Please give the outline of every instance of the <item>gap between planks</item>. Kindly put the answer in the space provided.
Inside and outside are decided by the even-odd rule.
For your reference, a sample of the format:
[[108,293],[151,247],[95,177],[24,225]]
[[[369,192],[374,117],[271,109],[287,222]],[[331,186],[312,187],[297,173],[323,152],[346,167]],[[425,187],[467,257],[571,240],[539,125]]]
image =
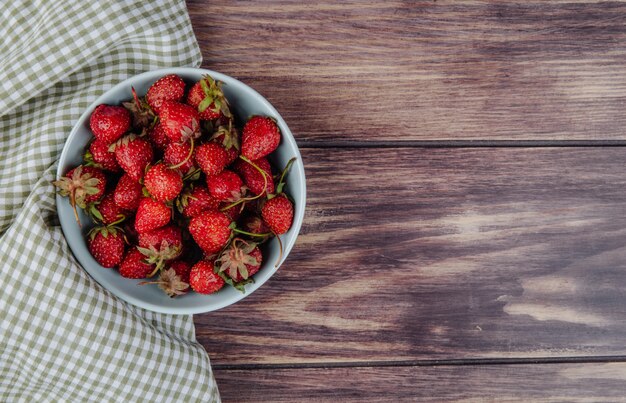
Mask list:
[[314,141],[302,140],[298,142],[298,146],[303,149],[310,148],[324,149],[327,148],[498,148],[509,147],[513,148],[517,147],[521,148],[560,147],[626,147],[626,140],[434,140],[430,141],[422,140],[400,141]]
[[303,363],[275,364],[215,364],[212,366],[214,370],[265,370],[296,369],[353,368],[396,367],[423,367],[446,366],[469,366],[492,365],[523,365],[546,364],[605,363],[626,362],[626,355],[621,355],[617,356],[591,356],[557,357],[513,358],[454,359],[436,360],[412,360],[390,361],[370,361],[336,362]]

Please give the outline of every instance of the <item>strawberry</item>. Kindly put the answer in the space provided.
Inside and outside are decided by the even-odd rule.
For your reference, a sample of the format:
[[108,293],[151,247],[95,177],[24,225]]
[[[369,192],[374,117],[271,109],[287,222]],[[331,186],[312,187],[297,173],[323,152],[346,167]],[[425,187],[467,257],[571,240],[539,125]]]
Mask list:
[[164,203],[156,201],[146,197],[141,199],[138,207],[135,219],[135,230],[140,234],[159,228],[168,224],[171,218],[171,210]]
[[201,135],[200,126],[200,118],[196,110],[192,107],[188,105],[176,102],[167,101],[163,103],[159,116],[164,130],[171,142],[181,143],[191,139],[197,138]]
[[290,200],[282,193],[266,201],[262,208],[262,218],[271,230],[276,234],[285,234],[290,228],[293,221],[294,209]]
[[148,137],[153,146],[160,151],[164,151],[170,142],[169,138],[165,132],[162,124],[158,123],[153,129],[148,132]]
[[152,247],[159,248],[165,243],[169,246],[174,246],[182,249],[182,233],[180,228],[174,225],[166,225],[168,226],[161,227],[151,231],[139,234],[138,243],[140,247],[148,249]]
[[186,217],[192,218],[198,215],[205,210],[216,210],[220,203],[212,197],[206,187],[198,186],[191,189],[186,189],[181,195],[177,201],[178,210]]
[[107,181],[105,175],[99,168],[80,165],[79,166],[67,172],[66,175],[53,183],[59,190],[59,194],[65,197],[69,196],[71,206],[73,208],[76,221],[80,224],[76,207],[77,206],[83,209],[87,209],[87,204],[95,202],[101,198],[105,191]]
[[[251,192],[258,196],[266,192],[263,191],[267,189],[267,194],[272,194],[275,190],[270,163],[265,157],[251,162],[252,164],[242,160],[238,160],[234,165],[235,171],[239,173],[243,179],[244,182]],[[264,179],[264,175],[251,164],[257,165],[255,166],[265,173],[265,181]]]
[[115,158],[115,154],[109,151],[109,144],[97,139],[95,139],[90,145],[88,151],[85,153],[84,158],[88,166],[94,166],[113,172],[120,172],[121,169]]
[[221,201],[235,201],[241,198],[243,193],[243,182],[237,174],[229,170],[225,170],[218,174],[206,178],[207,184],[209,191],[214,198]]
[[139,234],[139,245],[137,249],[145,256],[147,263],[155,264],[157,268],[161,268],[165,261],[174,259],[180,255],[183,247],[182,234],[181,229],[174,225],[168,225],[145,233]]
[[140,183],[127,174],[124,174],[118,182],[114,192],[114,198],[116,205],[125,210],[132,211],[137,210],[142,194],[142,187]]
[[146,99],[151,108],[156,114],[160,114],[162,105],[164,101],[175,101],[177,102],[183,99],[185,90],[185,83],[179,76],[172,74],[171,75],[167,75],[161,78],[151,85],[146,94]]
[[102,199],[98,205],[94,205],[90,208],[90,212],[98,219],[104,224],[107,225],[115,223],[125,219],[125,211],[116,204],[115,199],[115,193],[107,193]]
[[224,286],[225,282],[218,274],[214,273],[213,264],[212,262],[200,261],[191,268],[189,281],[191,288],[195,291],[201,294],[211,294],[217,292]]
[[172,167],[176,167],[181,173],[186,174],[196,168],[195,165],[193,155],[193,151],[189,142],[182,143],[169,143],[165,149],[164,158],[164,162]]
[[217,211],[205,211],[193,218],[190,223],[188,228],[193,238],[203,251],[208,254],[212,254],[217,252],[226,245],[231,235],[231,228],[230,230],[231,221],[224,213]]
[[113,268],[120,264],[123,257],[125,246],[124,238],[122,232],[115,227],[96,227],[88,233],[88,248],[91,254],[100,265],[107,268]]
[[138,181],[143,177],[146,166],[151,163],[154,156],[152,147],[149,142],[144,139],[132,134],[121,139],[116,143],[111,146],[115,153],[116,160],[125,172],[135,180]]
[[90,118],[90,128],[96,138],[107,144],[111,144],[117,140],[126,132],[130,129],[131,120],[131,116],[128,110],[123,107],[110,105],[100,104],[94,110]]
[[236,282],[246,280],[258,272],[261,266],[262,260],[262,254],[256,243],[245,241],[239,238],[234,238],[229,247],[224,250],[216,261],[219,268],[219,272],[225,272],[230,278]]
[[149,168],[144,177],[144,185],[152,197],[157,201],[165,202],[170,201],[177,197],[183,187],[183,183],[181,175],[177,170],[173,170],[167,167],[163,163],[159,163]]
[[232,116],[226,99],[221,88],[221,82],[213,80],[209,75],[205,75],[203,78],[192,86],[187,97],[187,103],[198,110],[200,118],[204,120],[213,120],[223,116],[228,117]]
[[131,279],[140,279],[148,277],[154,270],[154,266],[145,262],[145,256],[135,248],[131,248],[126,254],[120,266],[119,272],[123,277]]
[[275,121],[271,117],[253,116],[245,125],[242,132],[242,139],[241,154],[251,160],[255,160],[267,156],[277,148],[280,142],[281,137],[279,129]]
[[219,174],[227,165],[228,161],[228,155],[225,149],[217,143],[210,143],[201,144],[196,150],[195,155],[195,160],[197,164],[207,176]]

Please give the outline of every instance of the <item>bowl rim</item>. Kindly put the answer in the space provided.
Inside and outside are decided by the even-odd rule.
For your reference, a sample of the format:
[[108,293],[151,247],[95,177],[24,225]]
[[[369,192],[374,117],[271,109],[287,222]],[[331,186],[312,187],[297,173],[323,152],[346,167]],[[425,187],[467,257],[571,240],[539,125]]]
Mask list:
[[[272,104],[256,90],[239,80],[225,74],[210,69],[189,67],[173,67],[152,70],[129,77],[106,90],[87,107],[75,123],[66,140],[57,161],[56,180],[63,176],[61,161],[67,159],[70,152],[68,146],[78,134],[80,128],[91,115],[96,106],[106,101],[110,94],[126,87],[130,88],[133,83],[154,80],[168,74],[186,75],[199,73],[208,75],[227,84],[232,83],[243,87],[255,97],[255,102],[259,102],[271,113],[281,128],[282,140],[288,142],[295,153],[296,160],[291,169],[296,170],[299,178],[299,189],[292,189],[301,195],[301,200],[295,210],[293,224],[290,231],[295,231],[294,236],[287,242],[283,244],[284,253],[281,259],[274,267],[270,267],[272,272],[262,281],[253,283],[246,287],[246,293],[238,293],[235,298],[218,303],[208,309],[202,306],[194,307],[168,307],[145,301],[132,295],[121,291],[115,287],[110,287],[103,284],[91,273],[94,268],[85,267],[74,252],[67,237],[68,221],[59,219],[64,237],[77,264],[95,281],[102,287],[124,301],[141,308],[160,313],[173,314],[194,314],[212,312],[233,304],[250,295],[271,278],[285,261],[294,245],[299,235],[304,217],[306,205],[306,180],[304,166],[299,148],[291,131],[280,114]],[[59,208],[60,204],[68,201],[57,193],[56,198],[57,215],[59,215]]]

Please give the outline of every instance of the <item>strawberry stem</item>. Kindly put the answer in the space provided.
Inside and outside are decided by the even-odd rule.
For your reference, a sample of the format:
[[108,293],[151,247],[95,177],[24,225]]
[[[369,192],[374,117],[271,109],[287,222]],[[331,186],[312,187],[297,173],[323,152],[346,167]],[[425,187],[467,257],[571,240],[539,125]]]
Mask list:
[[276,195],[280,194],[281,193],[285,183],[284,180],[286,174],[289,170],[296,159],[296,157],[294,157],[289,160],[282,173],[281,174],[278,184],[276,188]]
[[169,166],[170,169],[176,169],[180,167],[186,163],[191,157],[193,153],[194,149],[194,143],[195,145],[194,138],[192,137],[189,138],[190,142],[190,149],[185,159],[177,164],[173,165],[174,166]]
[[82,225],[79,218],[77,211],[75,197],[75,193],[76,192],[72,191],[69,196],[70,198],[70,203],[72,207],[74,213],[75,219],[79,226],[79,228],[82,228]]
[[252,201],[257,199],[262,196],[266,192],[267,186],[267,173],[259,167],[246,157],[240,154],[239,158],[251,165],[260,173],[262,174],[264,181],[263,191],[257,195],[253,197],[249,198],[242,198],[231,204],[221,209],[221,211],[227,210],[244,202],[248,201]]

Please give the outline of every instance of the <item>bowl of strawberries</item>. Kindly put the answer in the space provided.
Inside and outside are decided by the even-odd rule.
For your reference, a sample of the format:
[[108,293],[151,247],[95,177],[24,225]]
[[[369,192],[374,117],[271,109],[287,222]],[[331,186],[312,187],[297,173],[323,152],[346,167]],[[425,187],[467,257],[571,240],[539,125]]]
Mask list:
[[60,156],[56,180],[58,216],[66,239],[77,261],[99,284],[127,302],[152,311],[175,314],[189,314],[213,311],[235,303],[259,288],[276,272],[294,245],[302,223],[306,197],[304,169],[298,148],[289,128],[273,106],[252,88],[229,76],[211,70],[192,68],[170,68],[140,74],[120,83],[98,98],[82,115],[71,132]]

